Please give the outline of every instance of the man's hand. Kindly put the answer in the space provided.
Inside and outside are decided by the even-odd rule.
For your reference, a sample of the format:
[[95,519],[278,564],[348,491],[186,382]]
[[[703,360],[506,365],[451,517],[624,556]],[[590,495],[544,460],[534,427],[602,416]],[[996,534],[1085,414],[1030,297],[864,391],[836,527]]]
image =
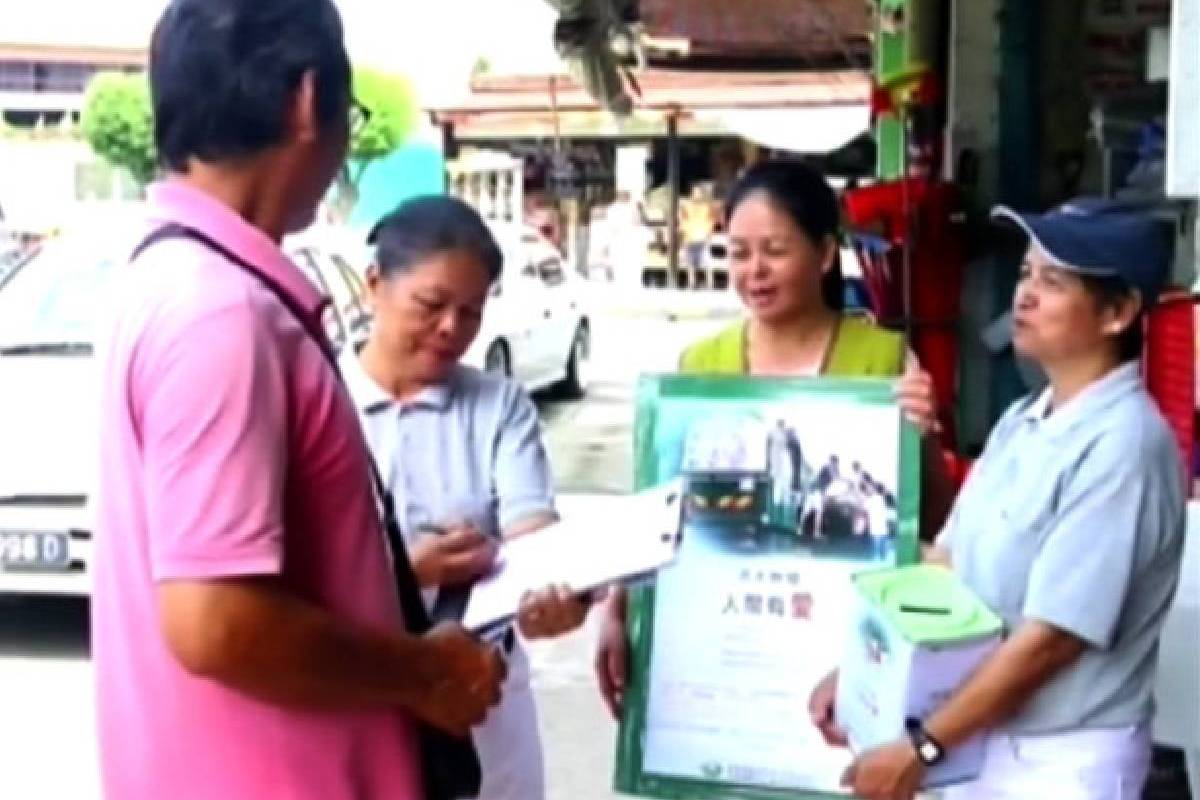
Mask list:
[[456,624],[442,624],[431,630],[422,640],[424,651],[422,661],[431,675],[430,691],[412,699],[410,710],[429,724],[459,736],[467,736],[471,728],[483,722],[489,710],[499,702],[501,685],[506,675],[506,667],[498,651],[493,647],[479,643]]
[[550,586],[540,591],[527,593],[522,599],[518,615],[518,624],[522,635],[529,639],[552,638],[575,630],[581,626],[586,619],[590,606],[586,600],[582,599],[567,586]]
[[910,741],[904,740],[863,753],[847,770],[841,784],[851,789],[856,796],[868,800],[912,800],[920,789],[926,771]]
[[846,747],[848,743],[846,735],[836,722],[835,705],[838,683],[838,673],[836,669],[819,682],[810,696],[809,709],[812,723],[821,733],[825,741],[830,745],[836,747]]
[[422,535],[410,549],[410,558],[420,586],[424,589],[468,584],[485,574],[493,567],[498,551],[498,544],[496,540],[481,533],[474,526],[465,525],[448,529],[445,533]]

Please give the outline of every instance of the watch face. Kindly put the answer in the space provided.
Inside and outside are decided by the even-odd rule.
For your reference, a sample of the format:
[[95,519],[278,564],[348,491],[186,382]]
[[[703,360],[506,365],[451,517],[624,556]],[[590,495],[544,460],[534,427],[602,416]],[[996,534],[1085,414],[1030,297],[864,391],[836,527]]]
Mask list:
[[932,742],[925,742],[921,745],[920,752],[922,760],[926,762],[932,762],[938,759],[940,754],[938,749]]

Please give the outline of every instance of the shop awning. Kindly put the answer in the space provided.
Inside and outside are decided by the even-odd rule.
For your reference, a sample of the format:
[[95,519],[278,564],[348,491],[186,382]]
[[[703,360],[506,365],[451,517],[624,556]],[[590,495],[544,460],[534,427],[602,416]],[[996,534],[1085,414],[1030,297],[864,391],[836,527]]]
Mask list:
[[768,148],[799,153],[827,153],[837,150],[868,130],[870,125],[870,110],[868,104],[855,104],[775,109],[702,109],[694,113],[698,120],[711,123],[727,132]]
[[679,57],[651,54],[651,64],[666,66],[672,63],[686,64],[691,68],[763,70],[784,65],[792,69],[822,69],[835,65],[840,68],[862,69],[870,66],[872,24],[869,3],[862,0],[647,0],[639,0],[639,18],[651,40],[678,41],[686,45]]
[[638,77],[641,89],[632,116],[620,120],[604,110],[567,76],[486,77],[474,81],[469,97],[454,106],[430,109],[436,122],[452,124],[455,137],[462,141],[493,141],[507,139],[580,138],[644,138],[666,136],[669,116],[677,118],[680,137],[741,136],[768,146],[800,152],[826,152],[844,144],[868,128],[869,76],[860,71],[735,73],[650,70]]

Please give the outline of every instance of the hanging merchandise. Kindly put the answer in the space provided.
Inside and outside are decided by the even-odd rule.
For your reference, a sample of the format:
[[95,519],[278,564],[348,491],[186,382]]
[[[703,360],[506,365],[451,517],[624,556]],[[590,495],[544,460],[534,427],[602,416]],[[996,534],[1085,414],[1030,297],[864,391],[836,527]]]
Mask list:
[[912,177],[845,192],[845,210],[877,320],[882,325],[907,332],[911,347],[934,382],[946,445],[954,445],[954,410],[957,397],[959,347],[957,330],[967,250],[965,224],[960,193],[955,184]]
[[879,0],[880,47],[877,80],[872,96],[872,109],[878,124],[881,153],[880,174],[897,179],[844,193],[846,215],[878,322],[904,331],[909,344],[934,382],[944,445],[954,448],[958,368],[958,318],[966,249],[962,202],[956,186],[938,180],[942,157],[944,92],[941,77],[933,70],[939,15],[937,4],[927,0]]
[[1178,293],[1161,300],[1147,315],[1144,368],[1147,390],[1156,401],[1161,411],[1175,434],[1180,447],[1183,462],[1190,471],[1195,445],[1196,388],[1195,317],[1195,298],[1185,293]]

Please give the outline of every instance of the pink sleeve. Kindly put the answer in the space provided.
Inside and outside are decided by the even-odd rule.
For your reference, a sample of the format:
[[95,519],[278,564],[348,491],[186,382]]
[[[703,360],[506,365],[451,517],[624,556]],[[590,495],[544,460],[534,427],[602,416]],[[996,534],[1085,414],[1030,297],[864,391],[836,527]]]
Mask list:
[[151,570],[156,581],[280,574],[283,562],[283,497],[287,460],[287,376],[269,324],[248,301],[205,313],[142,340],[134,373],[135,412],[142,443]]

